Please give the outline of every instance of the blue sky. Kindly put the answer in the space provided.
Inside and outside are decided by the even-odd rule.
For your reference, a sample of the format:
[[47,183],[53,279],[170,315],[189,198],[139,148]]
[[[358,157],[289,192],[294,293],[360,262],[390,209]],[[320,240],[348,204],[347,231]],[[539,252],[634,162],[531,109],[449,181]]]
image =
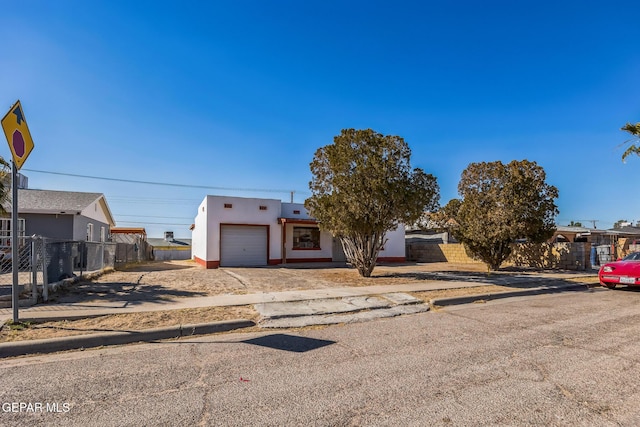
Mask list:
[[[342,128],[371,128],[382,133],[403,136],[413,150],[412,163],[439,178],[442,205],[456,196],[459,176],[470,162],[523,159],[536,161],[547,171],[547,181],[560,189],[558,224],[595,219],[598,228],[609,228],[617,219],[640,220],[640,200],[636,195],[640,158],[620,161],[626,134],[618,129],[627,122],[640,122],[640,28],[637,24],[637,2],[607,1],[438,1],[129,1],[2,0],[0,19],[0,106],[3,114],[20,98],[36,146],[23,167],[31,188],[103,192],[119,226],[144,226],[152,238],[172,229],[177,237],[191,237],[188,227],[206,193],[290,200],[289,190],[295,190],[294,200],[301,203],[308,196],[309,164],[317,147],[329,144]],[[38,171],[237,189],[228,190],[157,186],[55,175]],[[9,147],[1,145],[0,155],[10,158]],[[243,189],[274,190],[262,193]]]

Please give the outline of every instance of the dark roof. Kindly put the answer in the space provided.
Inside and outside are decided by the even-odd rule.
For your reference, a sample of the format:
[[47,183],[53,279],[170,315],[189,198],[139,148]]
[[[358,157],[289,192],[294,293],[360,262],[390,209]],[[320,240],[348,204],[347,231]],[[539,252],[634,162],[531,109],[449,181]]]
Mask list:
[[60,191],[48,190],[18,189],[19,212],[38,212],[59,213],[63,212],[68,213],[81,211],[103,196],[101,193],[93,193]]
[[607,231],[612,232],[619,234],[621,234],[640,235],[640,227],[624,226],[626,227],[614,228]]
[[[67,214],[78,214],[95,202],[100,201],[104,210],[109,224],[115,225],[115,221],[104,196],[102,193],[75,192],[67,191],[47,190],[25,189],[18,189],[18,209],[20,213]],[[11,194],[4,207],[7,212],[11,212]]]
[[137,227],[111,227],[110,231],[112,235],[113,234],[137,234],[146,235],[146,231],[145,228]]
[[175,239],[172,241],[168,241],[163,238],[147,238],[147,242],[152,246],[157,247],[182,247],[191,246],[192,242],[192,239]]

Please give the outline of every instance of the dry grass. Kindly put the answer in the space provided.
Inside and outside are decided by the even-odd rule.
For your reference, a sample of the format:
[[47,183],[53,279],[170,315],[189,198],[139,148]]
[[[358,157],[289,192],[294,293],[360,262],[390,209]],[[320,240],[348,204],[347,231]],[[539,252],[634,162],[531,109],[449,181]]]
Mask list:
[[24,329],[14,329],[6,324],[0,332],[0,342],[4,342],[50,338],[103,332],[124,331],[137,331],[145,329],[218,321],[238,319],[257,320],[259,314],[250,306],[235,306],[231,307],[217,307],[190,309],[110,315],[71,321],[62,321],[27,324]]

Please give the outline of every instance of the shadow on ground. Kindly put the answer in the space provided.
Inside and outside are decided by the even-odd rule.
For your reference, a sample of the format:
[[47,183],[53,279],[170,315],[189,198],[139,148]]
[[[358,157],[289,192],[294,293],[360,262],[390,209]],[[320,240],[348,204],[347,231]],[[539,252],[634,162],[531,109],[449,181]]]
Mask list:
[[335,343],[335,341],[329,341],[292,335],[284,334],[274,334],[241,341],[247,344],[257,345],[274,349],[279,350],[301,353],[324,347]]
[[190,269],[195,267],[195,265],[190,265],[182,263],[176,263],[169,261],[155,261],[151,262],[136,264],[132,264],[121,266],[117,268],[118,271],[129,272],[139,272],[146,273],[160,271],[179,270]]
[[70,289],[61,291],[52,297],[52,302],[61,303],[72,303],[97,301],[104,302],[110,302],[114,301],[123,302],[133,305],[141,303],[152,302],[160,303],[165,302],[171,302],[177,298],[206,296],[207,294],[203,292],[196,292],[167,288],[160,285],[138,285],[134,283],[124,282],[107,282],[103,283],[81,282]]
[[[546,286],[547,287],[558,287],[580,283],[574,279],[569,281],[570,277],[563,278],[553,277],[546,277],[531,270],[509,270],[489,273],[450,271],[428,272],[413,272],[382,274],[374,276],[373,278],[402,278],[415,280],[444,281],[460,281],[476,283],[480,285],[488,285],[507,286],[511,288],[529,288]],[[562,272],[570,276],[575,274],[576,276],[588,274],[590,272]]]

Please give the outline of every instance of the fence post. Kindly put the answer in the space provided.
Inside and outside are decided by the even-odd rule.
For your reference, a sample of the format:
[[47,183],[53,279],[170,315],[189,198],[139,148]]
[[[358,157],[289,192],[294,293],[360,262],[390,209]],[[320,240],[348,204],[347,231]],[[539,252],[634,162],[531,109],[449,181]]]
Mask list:
[[37,237],[31,238],[31,268],[32,274],[31,297],[31,302],[36,304],[37,300],[38,291],[37,278],[38,267],[37,260],[38,256],[37,247]]
[[83,274],[83,269],[85,266],[85,261],[86,263],[85,256],[85,245],[83,241],[80,241],[78,246],[80,251],[80,258],[81,262],[80,267],[80,276],[84,275]]
[[42,293],[43,301],[48,301],[48,271],[47,249],[46,251],[47,246],[47,242],[45,238],[43,238],[42,250],[43,280],[43,291]]

